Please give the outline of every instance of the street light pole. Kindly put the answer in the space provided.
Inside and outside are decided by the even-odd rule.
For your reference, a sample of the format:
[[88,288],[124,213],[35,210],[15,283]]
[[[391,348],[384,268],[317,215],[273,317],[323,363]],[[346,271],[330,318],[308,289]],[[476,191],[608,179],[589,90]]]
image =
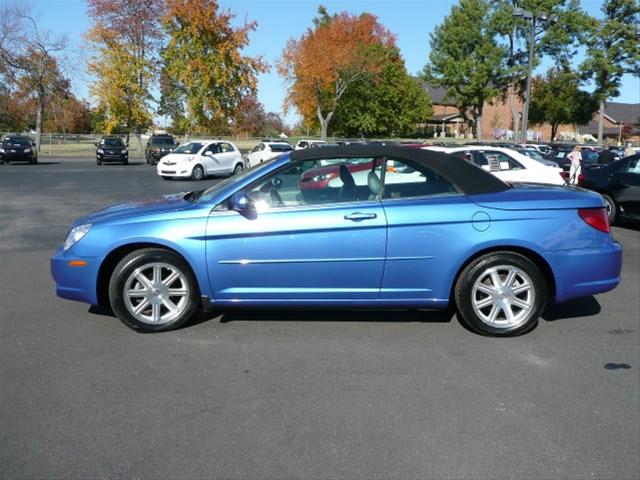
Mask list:
[[521,141],[523,144],[527,142],[528,121],[530,104],[533,64],[535,52],[535,38],[536,20],[543,24],[547,23],[555,24],[558,18],[555,14],[548,17],[546,13],[541,12],[536,14],[521,8],[514,8],[512,14],[513,18],[522,18],[527,21],[529,29],[529,52],[527,76],[526,86],[525,101],[523,112],[522,132]]
[[521,139],[523,144],[526,144],[528,140],[527,131],[528,133],[528,120],[530,103],[531,89],[531,81],[533,66],[533,61],[535,50],[535,17],[532,16],[530,26],[529,51],[528,66],[526,86],[526,94],[523,115],[522,132]]

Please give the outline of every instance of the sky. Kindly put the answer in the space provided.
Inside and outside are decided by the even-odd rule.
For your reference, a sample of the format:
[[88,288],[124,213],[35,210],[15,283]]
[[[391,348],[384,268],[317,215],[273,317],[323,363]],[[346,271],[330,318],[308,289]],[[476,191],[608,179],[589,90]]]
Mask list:
[[[270,72],[259,76],[258,97],[268,111],[282,113],[285,86],[275,69],[275,64],[289,38],[299,38],[311,24],[320,4],[325,5],[330,12],[347,11],[354,14],[368,12],[377,16],[380,22],[396,35],[397,43],[404,57],[408,71],[413,74],[419,73],[427,62],[429,53],[429,35],[450,11],[457,0],[290,0],[220,0],[220,5],[236,13],[238,25],[245,20],[258,22],[257,28],[250,36],[250,45],[244,50],[245,54],[262,56],[272,67]],[[89,100],[88,85],[92,80],[84,71],[84,61],[89,54],[83,39],[83,33],[91,27],[91,20],[87,17],[85,0],[31,0],[31,4],[38,17],[42,27],[67,36],[72,46],[70,54],[74,66],[70,70],[75,95]],[[628,75],[624,77],[619,97],[611,100],[629,103],[640,103],[640,78]],[[581,7],[593,15],[598,16],[602,0],[581,0]],[[290,112],[285,118],[291,124],[297,120],[296,112]],[[539,74],[550,66],[547,60],[539,68]],[[575,57],[574,63],[579,63],[581,57]]]

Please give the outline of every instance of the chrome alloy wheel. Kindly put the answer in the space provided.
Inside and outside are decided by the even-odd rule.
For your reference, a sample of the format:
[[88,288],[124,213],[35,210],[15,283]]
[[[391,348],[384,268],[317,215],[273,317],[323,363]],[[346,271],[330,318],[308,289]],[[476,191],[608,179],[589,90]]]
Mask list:
[[143,265],[132,272],[125,282],[124,289],[124,304],[127,309],[138,321],[148,324],[158,325],[168,323],[180,316],[189,305],[189,290],[186,275],[174,266],[166,263],[153,262]]
[[535,291],[532,280],[523,270],[511,265],[502,265],[486,269],[478,278],[473,286],[471,297],[473,309],[482,322],[495,328],[514,328],[526,322],[534,309],[535,301]]

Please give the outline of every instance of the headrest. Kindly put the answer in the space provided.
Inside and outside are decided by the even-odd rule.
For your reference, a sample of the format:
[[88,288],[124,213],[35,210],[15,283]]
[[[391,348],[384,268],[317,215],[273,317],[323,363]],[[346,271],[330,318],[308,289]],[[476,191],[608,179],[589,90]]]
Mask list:
[[374,171],[370,171],[367,178],[368,187],[372,194],[378,196],[382,190],[382,183],[380,179]]

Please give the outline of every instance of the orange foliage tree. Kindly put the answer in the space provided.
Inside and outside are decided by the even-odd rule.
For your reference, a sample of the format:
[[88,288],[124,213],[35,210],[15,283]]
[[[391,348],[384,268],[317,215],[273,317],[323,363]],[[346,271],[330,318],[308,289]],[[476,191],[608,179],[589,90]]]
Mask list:
[[381,71],[384,64],[384,56],[379,53],[384,49],[376,48],[381,45],[386,47],[395,46],[395,37],[370,14],[364,14],[357,16],[344,12],[329,17],[321,6],[320,11],[323,18],[314,20],[314,28],[309,28],[299,40],[290,39],[277,65],[279,73],[284,77],[288,84],[288,91],[284,108],[294,106],[306,120],[316,116],[320,125],[322,138],[326,139],[329,125],[341,98],[350,85],[367,75],[375,75]]

